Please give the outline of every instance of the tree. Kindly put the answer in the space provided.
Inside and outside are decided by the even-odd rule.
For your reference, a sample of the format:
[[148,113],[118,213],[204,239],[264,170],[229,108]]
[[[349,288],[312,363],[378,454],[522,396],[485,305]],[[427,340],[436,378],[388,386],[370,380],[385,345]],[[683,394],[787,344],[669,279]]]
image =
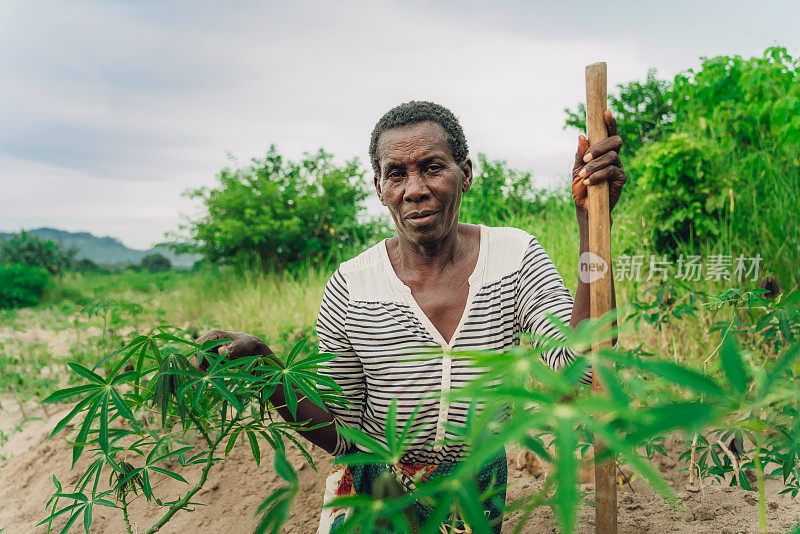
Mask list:
[[472,186],[468,192],[463,195],[460,211],[461,222],[499,226],[513,225],[520,220],[542,211],[551,203],[558,200],[550,193],[544,190],[538,190],[534,187],[532,174],[509,168],[505,161],[489,160],[485,154],[479,153]]
[[320,150],[312,155],[307,153],[299,163],[285,159],[273,144],[264,158],[251,160],[251,164],[240,168],[224,168],[218,175],[219,184],[215,187],[204,187],[188,191],[186,196],[202,200],[207,213],[181,227],[190,236],[169,246],[179,252],[195,252],[203,254],[208,262],[259,266],[265,269],[279,269],[307,262],[324,263],[346,246],[359,245],[374,237],[379,229],[377,223],[361,217],[369,190],[357,158],[340,165],[335,163],[332,155]]
[[[791,286],[797,283],[800,258],[800,166],[800,60],[793,58],[783,47],[770,47],[760,56],[749,58],[738,56],[705,57],[700,69],[687,71],[676,76],[672,92],[678,130],[708,148],[711,171],[704,180],[711,183],[710,196],[697,195],[709,214],[716,210],[720,237],[718,248],[724,252],[754,257],[758,254],[764,258],[763,267],[777,278],[782,285]],[[653,183],[655,189],[663,184]]]
[[52,275],[60,274],[65,270],[73,268],[75,264],[76,249],[62,249],[59,244],[49,239],[44,240],[23,230],[7,239],[0,242],[0,262],[7,264],[18,263],[46,269]]
[[152,253],[144,256],[139,265],[150,272],[159,272],[168,270],[172,268],[172,265],[169,259],[160,253]]
[[723,206],[716,200],[724,197],[727,192],[726,182],[714,174],[714,147],[684,133],[675,133],[642,149],[635,165],[640,191],[636,198],[637,207],[641,213],[653,214],[645,223],[645,243],[651,244],[657,252],[669,253],[679,248],[681,244],[692,241],[710,242],[720,237],[721,230],[719,222],[722,217]]
[[[623,139],[624,152],[622,156],[630,159],[645,145],[661,138],[672,130],[675,119],[675,113],[671,92],[672,84],[667,81],[656,78],[656,69],[649,69],[645,82],[635,81],[617,85],[617,94],[610,94],[608,98],[608,107],[614,114],[617,121],[619,134]],[[573,127],[585,133],[586,119],[586,111],[584,103],[580,103],[575,111],[565,108],[566,118],[564,127]]]
[[[618,113],[619,130],[626,144],[622,154],[630,182],[618,220],[627,241],[626,253],[641,253],[642,243],[661,255],[712,253],[763,259],[762,268],[790,287],[799,281],[796,266],[800,261],[800,162],[800,60],[791,57],[784,47],[770,47],[760,57],[722,56],[702,59],[702,66],[678,74],[671,83],[657,80],[652,70],[644,83],[634,82],[618,85],[618,95],[609,96],[609,107]],[[567,110],[566,126],[584,127],[582,106],[576,112]]]
[[77,272],[86,273],[93,272],[97,272],[102,270],[102,268],[89,258],[82,258],[76,262],[74,267]]

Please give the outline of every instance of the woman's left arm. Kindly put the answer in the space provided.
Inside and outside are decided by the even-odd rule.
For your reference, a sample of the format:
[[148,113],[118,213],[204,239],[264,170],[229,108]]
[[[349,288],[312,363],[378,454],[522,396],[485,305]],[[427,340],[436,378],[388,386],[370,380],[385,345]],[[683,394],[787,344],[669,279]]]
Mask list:
[[[623,141],[617,134],[617,123],[609,110],[604,114],[609,137],[589,148],[588,141],[585,136],[580,135],[573,169],[572,194],[574,199],[579,230],[579,278],[570,323],[573,329],[584,320],[590,317],[590,296],[587,276],[581,276],[581,273],[590,273],[588,262],[589,242],[589,227],[587,207],[587,187],[605,181],[609,182],[609,210],[613,209],[620,197],[623,186],[628,179],[620,160],[619,153]],[[609,264],[607,272],[611,279],[611,301],[612,309],[616,309],[615,287],[612,268]]]

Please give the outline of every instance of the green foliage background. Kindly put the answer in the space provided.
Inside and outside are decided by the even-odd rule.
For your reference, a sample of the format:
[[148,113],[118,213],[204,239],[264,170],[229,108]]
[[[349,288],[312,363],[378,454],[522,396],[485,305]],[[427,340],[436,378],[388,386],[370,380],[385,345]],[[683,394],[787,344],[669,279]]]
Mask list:
[[27,265],[44,269],[53,275],[61,274],[66,270],[72,269],[75,265],[76,249],[64,249],[57,243],[50,239],[42,239],[23,230],[18,234],[13,235],[6,239],[0,241],[0,263],[9,264],[15,263]]
[[[771,47],[760,57],[722,56],[704,59],[699,69],[690,69],[677,75],[671,83],[657,79],[651,70],[646,81],[621,84],[609,99],[609,106],[618,116],[619,127],[626,142],[622,155],[630,179],[619,213],[617,231],[625,253],[694,254],[762,255],[765,268],[785,286],[793,287],[800,280],[796,266],[800,260],[800,160],[800,62],[781,47]],[[579,105],[576,111],[567,110],[567,126],[582,128],[585,124],[585,109]]]
[[208,262],[215,264],[233,264],[273,270],[295,267],[306,262],[327,263],[341,257],[342,251],[366,242],[380,232],[380,225],[362,217],[368,186],[357,158],[341,164],[335,163],[332,155],[321,150],[313,154],[308,154],[299,162],[287,160],[272,146],[264,158],[252,160],[249,166],[223,169],[218,175],[219,185],[213,188],[205,187],[189,191],[187,196],[202,200],[207,213],[201,218],[189,221],[183,228],[190,235],[176,250],[202,253]]

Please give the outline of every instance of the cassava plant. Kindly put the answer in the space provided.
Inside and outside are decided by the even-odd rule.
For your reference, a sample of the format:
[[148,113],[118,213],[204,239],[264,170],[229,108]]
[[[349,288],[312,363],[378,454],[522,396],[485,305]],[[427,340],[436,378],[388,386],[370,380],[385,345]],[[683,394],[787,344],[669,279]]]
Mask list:
[[[534,339],[531,347],[521,346],[501,354],[476,352],[453,355],[468,358],[487,372],[465,388],[451,393],[451,401],[470,402],[470,419],[465,427],[453,428],[469,446],[469,454],[450,476],[418,484],[415,492],[397,497],[348,496],[337,499],[330,506],[350,506],[353,510],[342,531],[347,532],[417,531],[403,512],[417,499],[431,503],[433,511],[419,533],[454,532],[452,518],[461,519],[471,532],[491,532],[491,526],[483,514],[482,501],[493,498],[491,493],[481,495],[473,481],[481,466],[513,442],[534,452],[554,466],[539,491],[509,503],[506,510],[522,510],[515,532],[521,532],[534,507],[552,506],[561,532],[573,532],[582,496],[578,484],[578,470],[591,459],[583,456],[594,435],[608,446],[606,453],[632,468],[669,502],[679,505],[674,493],[647,457],[659,451],[659,443],[667,433],[679,431],[689,436],[725,432],[742,435],[749,445],[742,453],[742,466],[754,467],[758,482],[761,530],[766,531],[764,480],[767,475],[782,477],[789,492],[796,491],[799,424],[797,413],[800,391],[797,365],[800,343],[788,338],[774,357],[760,361],[737,342],[739,331],[719,332],[724,341],[706,370],[637,349],[593,352],[556,372],[542,362],[541,353],[560,345],[582,353],[592,343],[612,335],[605,320],[583,322],[575,332],[562,324],[564,341]],[[391,416],[382,443],[356,429],[344,429],[346,436],[365,451],[341,459],[345,464],[392,463],[403,456],[413,435],[413,422],[397,429]],[[590,365],[596,366],[607,388],[601,395],[578,383]],[[743,302],[758,302],[758,294],[733,291],[694,304],[720,305],[734,298]],[[619,309],[620,317],[648,313],[640,306],[639,310]],[[770,320],[761,325],[767,338],[773,332]],[[717,476],[716,472],[701,470],[701,476]],[[776,316],[767,306],[763,316]],[[649,310],[650,319],[660,315]]]
[[[87,533],[92,523],[93,511],[97,506],[118,509],[129,533],[134,532],[131,516],[131,504],[142,497],[149,502],[148,507],[162,509],[163,515],[148,527],[138,526],[137,532],[152,533],[158,531],[177,513],[199,505],[193,498],[206,482],[211,469],[228,455],[237,441],[247,440],[256,463],[261,460],[260,437],[274,450],[279,473],[286,478],[292,469],[284,457],[286,440],[295,444],[315,470],[313,459],[294,433],[303,423],[288,423],[272,416],[276,408],[269,403],[270,395],[279,387],[283,388],[288,409],[296,415],[298,395],[307,397],[316,403],[342,403],[334,394],[338,389],[334,381],[315,372],[330,356],[307,353],[305,338],[297,343],[281,363],[267,357],[253,356],[229,361],[212,350],[227,340],[209,341],[199,344],[183,336],[176,328],[163,327],[150,335],[139,335],[123,348],[100,361],[92,370],[75,362],[68,365],[82,380],[82,384],[53,392],[44,402],[74,402],[74,407],[53,429],[51,437],[65,431],[72,448],[72,467],[85,455],[92,457],[73,487],[67,487],[54,476],[55,492],[46,507],[50,513],[39,525],[46,524],[49,533],[57,518],[61,534],[68,532],[80,518]],[[184,493],[168,500],[158,497],[158,486],[169,478],[185,484]],[[210,361],[210,366],[204,373],[192,366],[188,358],[195,354]],[[190,466],[199,466],[199,475],[189,480],[181,473]],[[278,505],[278,517],[285,517],[286,511]],[[103,375],[97,371],[101,368],[111,369]],[[277,501],[286,503],[280,494]]]

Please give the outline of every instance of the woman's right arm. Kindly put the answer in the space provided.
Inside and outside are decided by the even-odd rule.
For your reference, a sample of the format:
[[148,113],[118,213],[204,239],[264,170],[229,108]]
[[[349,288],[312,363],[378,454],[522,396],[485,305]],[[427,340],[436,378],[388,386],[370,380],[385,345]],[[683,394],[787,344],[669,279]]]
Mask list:
[[[338,434],[334,422],[334,417],[326,406],[318,406],[296,390],[298,401],[296,416],[294,418],[285,401],[282,381],[269,400],[286,422],[301,422],[308,426],[324,425],[311,430],[297,430],[301,436],[330,453],[334,452],[338,439]],[[210,340],[228,339],[232,341],[216,347],[217,354],[226,354],[229,359],[234,359],[251,356],[261,356],[270,357],[274,354],[269,347],[258,337],[247,333],[212,330],[197,339],[197,343],[201,344]],[[199,362],[195,354],[190,360],[191,365],[204,372],[208,366],[203,362]],[[282,363],[273,356],[272,360],[279,366],[283,367]]]
[[[360,358],[353,348],[345,329],[349,304],[349,291],[347,282],[338,268],[326,285],[321,303],[316,325],[320,353],[332,354],[332,358],[319,369],[318,373],[331,379],[341,388],[340,397],[346,401],[347,405],[318,406],[298,392],[297,418],[293,417],[286,406],[283,387],[278,387],[269,400],[284,419],[290,422],[307,422],[307,426],[325,425],[312,430],[298,431],[302,436],[335,456],[343,454],[352,448],[353,444],[338,433],[337,426],[360,428],[366,400],[365,376]],[[214,330],[197,339],[198,344],[210,340],[229,339],[233,340],[216,348],[218,354],[226,354],[229,359],[258,355],[270,356],[274,354],[261,339],[250,334]],[[195,367],[202,368],[201,362],[194,362]],[[280,361],[274,359],[277,365],[282,365]]]

